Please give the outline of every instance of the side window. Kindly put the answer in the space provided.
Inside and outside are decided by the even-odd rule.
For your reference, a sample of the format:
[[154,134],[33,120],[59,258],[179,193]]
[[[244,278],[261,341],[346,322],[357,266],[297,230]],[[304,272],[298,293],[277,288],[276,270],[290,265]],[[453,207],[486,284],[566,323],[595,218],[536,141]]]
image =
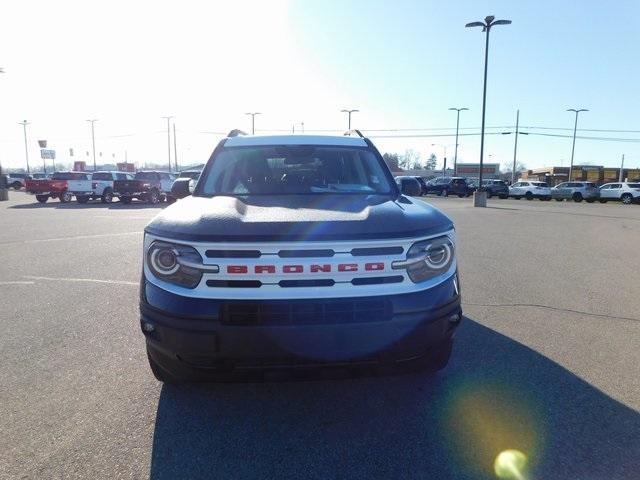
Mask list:
[[116,173],[116,179],[119,180],[127,180],[129,179],[127,175],[122,173]]
[[607,185],[609,184],[605,185],[603,185],[603,186],[599,188],[602,190],[606,190],[610,189],[611,185]]
[[622,185],[620,184],[612,184],[610,188],[613,189],[618,189],[622,188]]

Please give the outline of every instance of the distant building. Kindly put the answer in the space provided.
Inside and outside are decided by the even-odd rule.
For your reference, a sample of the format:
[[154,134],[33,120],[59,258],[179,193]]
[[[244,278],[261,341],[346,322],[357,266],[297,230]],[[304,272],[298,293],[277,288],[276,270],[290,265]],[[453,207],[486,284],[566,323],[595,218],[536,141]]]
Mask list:
[[[480,169],[479,163],[462,163],[458,162],[456,166],[455,176],[466,177],[479,177]],[[500,164],[494,163],[483,163],[483,178],[489,179],[500,178]]]
[[[571,177],[573,181],[588,181],[593,182],[599,185],[606,183],[619,181],[620,177],[620,169],[600,166],[584,165],[574,165]],[[569,167],[559,167],[546,167],[528,170],[521,173],[521,178],[524,179],[542,181],[546,182],[552,186],[568,181]],[[640,179],[640,169],[624,169],[622,179],[632,181]]]

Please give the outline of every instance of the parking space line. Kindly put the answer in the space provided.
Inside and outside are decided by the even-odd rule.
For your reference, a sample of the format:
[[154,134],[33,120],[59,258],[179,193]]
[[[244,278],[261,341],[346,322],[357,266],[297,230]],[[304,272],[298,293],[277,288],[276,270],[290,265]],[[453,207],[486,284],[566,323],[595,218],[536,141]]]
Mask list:
[[111,284],[118,285],[135,286],[139,286],[139,282],[135,282],[116,280],[97,279],[83,278],[73,278],[53,277],[31,276],[23,276],[26,278],[39,281],[50,281],[84,283],[88,283]]
[[33,281],[0,281],[0,286],[19,285],[33,285],[36,283]]
[[129,232],[113,233],[105,234],[83,235],[63,237],[50,238],[40,239],[33,239],[20,241],[6,242],[0,242],[0,245],[27,244],[52,242],[57,241],[80,240],[111,237],[118,236],[139,235],[143,233],[142,231],[137,231],[133,232]]

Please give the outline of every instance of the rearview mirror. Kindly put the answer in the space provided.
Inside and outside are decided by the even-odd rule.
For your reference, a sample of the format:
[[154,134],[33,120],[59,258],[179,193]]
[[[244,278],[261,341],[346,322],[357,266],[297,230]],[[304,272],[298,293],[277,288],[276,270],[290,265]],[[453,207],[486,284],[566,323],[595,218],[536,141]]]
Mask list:
[[179,199],[189,196],[191,193],[189,186],[191,179],[187,178],[179,178],[172,184],[171,194],[174,198]]

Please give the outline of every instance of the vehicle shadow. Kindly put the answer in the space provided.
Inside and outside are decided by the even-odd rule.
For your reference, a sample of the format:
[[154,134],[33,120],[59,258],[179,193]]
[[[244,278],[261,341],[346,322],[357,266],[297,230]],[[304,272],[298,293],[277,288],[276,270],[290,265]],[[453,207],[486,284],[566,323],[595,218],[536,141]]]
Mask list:
[[60,209],[64,210],[89,209],[114,209],[118,210],[123,209],[133,209],[137,210],[144,209],[160,209],[170,205],[167,203],[159,203],[154,205],[139,201],[134,201],[129,204],[127,204],[117,201],[110,203],[102,203],[99,201],[82,204],[75,202],[63,203],[56,200],[42,204],[37,202],[25,204],[18,204],[7,207],[13,209]]
[[418,374],[331,381],[163,386],[159,400],[153,443],[150,475],[151,479],[200,478],[318,478],[373,479],[386,478],[429,479],[494,478],[494,458],[505,449],[516,449],[528,456],[528,471],[526,479],[636,479],[640,465],[640,414],[613,399],[537,352],[467,318],[461,327],[450,367],[436,376]]

